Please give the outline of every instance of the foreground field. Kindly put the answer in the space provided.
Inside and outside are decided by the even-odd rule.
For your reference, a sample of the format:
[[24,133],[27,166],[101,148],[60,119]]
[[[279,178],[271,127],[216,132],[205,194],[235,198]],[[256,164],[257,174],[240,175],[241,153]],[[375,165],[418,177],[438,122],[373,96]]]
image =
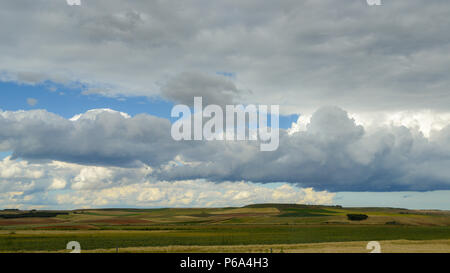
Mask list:
[[[315,243],[311,244],[285,244],[263,245],[249,245],[227,246],[177,246],[155,247],[132,247],[120,249],[103,249],[89,250],[84,252],[91,253],[157,253],[266,253],[270,252],[277,253],[366,253],[371,251],[366,249],[367,241],[358,241],[356,242]],[[396,240],[392,241],[380,241],[381,251],[384,253],[450,253],[450,240],[427,240],[419,241]]]
[[[307,244],[291,244],[253,245],[237,245],[199,246],[193,245],[191,246],[166,246],[134,247],[82,250],[83,253],[367,253],[371,251],[366,249],[368,241],[356,241],[354,242],[313,243]],[[450,240],[422,240],[418,241],[402,240],[394,240],[390,241],[379,241],[382,253],[450,253]],[[71,251],[65,249],[64,250],[44,251],[40,250],[36,251],[14,251],[17,252],[48,253],[66,253]],[[9,253],[13,251],[0,251],[0,253]]]
[[[128,209],[83,210],[47,213],[46,217],[33,217],[43,215],[27,212],[7,211],[0,215],[0,252],[64,251],[68,241],[78,241],[83,251],[97,251],[113,252],[118,249],[122,252],[267,252],[272,248],[274,252],[348,252],[368,252],[365,248],[368,241],[382,241],[383,252],[450,252],[450,213],[443,211],[413,211],[400,209],[378,208],[351,208],[273,204],[247,206],[242,208],[202,209],[150,209],[146,210]],[[369,216],[366,221],[351,221],[346,218],[349,213],[361,213]]]

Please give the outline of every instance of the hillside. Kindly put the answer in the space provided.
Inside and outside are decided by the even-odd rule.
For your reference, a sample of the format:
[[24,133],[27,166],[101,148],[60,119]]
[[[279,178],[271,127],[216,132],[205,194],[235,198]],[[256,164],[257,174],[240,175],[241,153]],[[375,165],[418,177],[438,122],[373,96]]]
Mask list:
[[[68,211],[19,211],[9,210],[0,212],[0,251],[56,251],[64,249],[67,242],[75,240],[80,242],[84,249],[99,249],[137,247],[188,246],[267,245],[278,244],[294,244],[383,240],[443,240],[450,239],[450,215],[449,211],[411,210],[392,208],[343,208],[339,206],[317,206],[290,204],[256,204],[243,207],[215,208],[106,209],[84,209]],[[353,221],[348,219],[347,214],[363,214],[368,216],[367,220]]]

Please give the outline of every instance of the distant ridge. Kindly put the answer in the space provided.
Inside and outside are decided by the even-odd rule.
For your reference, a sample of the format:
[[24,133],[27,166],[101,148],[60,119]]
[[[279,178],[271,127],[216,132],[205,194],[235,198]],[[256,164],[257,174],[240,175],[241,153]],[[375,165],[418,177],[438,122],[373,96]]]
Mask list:
[[321,205],[313,205],[301,204],[297,204],[291,203],[293,204],[285,203],[263,203],[261,204],[253,204],[244,206],[243,208],[269,208],[286,209],[305,208],[327,208],[325,207],[332,208],[330,207],[337,208],[342,208],[342,206],[337,205],[333,206]]

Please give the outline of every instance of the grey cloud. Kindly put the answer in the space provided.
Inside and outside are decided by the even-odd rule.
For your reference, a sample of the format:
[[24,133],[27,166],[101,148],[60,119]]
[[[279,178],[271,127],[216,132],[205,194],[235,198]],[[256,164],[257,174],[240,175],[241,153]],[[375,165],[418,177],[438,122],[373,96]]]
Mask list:
[[171,141],[170,132],[170,121],[147,115],[139,115],[128,119],[117,112],[113,113],[104,111],[96,114],[94,118],[85,119],[81,118],[76,121],[70,121],[51,113],[41,110],[25,112],[4,112],[0,117],[0,146],[14,151],[13,158],[21,157],[29,159],[50,159],[77,163],[107,165],[133,165],[137,160],[157,165],[168,161],[177,154],[178,144]]
[[[184,72],[197,71],[208,74],[220,71],[230,71],[236,75],[236,89],[253,90],[239,98],[243,102],[284,105],[287,112],[307,112],[329,104],[338,105],[351,111],[388,111],[427,109],[447,111],[450,100],[448,71],[450,66],[449,3],[445,0],[426,1],[418,0],[385,1],[381,7],[371,7],[363,0],[352,0],[338,3],[334,0],[298,1],[217,1],[206,3],[202,1],[186,1],[182,3],[155,1],[129,1],[109,0],[85,1],[81,7],[70,7],[63,1],[26,0],[22,1],[3,1],[0,13],[0,33],[2,40],[0,47],[0,75],[1,79],[32,83],[46,79],[66,83],[73,81],[82,83],[92,90],[104,90],[101,94],[109,96],[128,95],[158,96],[162,93],[170,98],[186,100],[160,87],[169,86]],[[208,90],[208,80],[202,90]],[[214,99],[220,92],[211,95]]]
[[49,78],[48,76],[43,74],[31,72],[21,72],[17,73],[17,79],[20,83],[21,82],[28,84],[34,84],[39,83]]
[[217,105],[226,105],[238,103],[237,97],[238,99],[244,91],[238,89],[232,81],[223,76],[192,72],[184,72],[169,81],[161,90],[161,95],[166,98],[174,102],[192,106],[194,101],[193,99],[195,96],[202,97],[204,105],[216,104]]
[[202,164],[191,166],[176,166],[169,172],[160,172],[161,178],[170,179],[201,177],[216,181],[231,180],[244,180],[262,182],[273,182],[280,181],[294,183],[305,186],[334,191],[383,191],[449,189],[450,174],[443,166],[450,163],[450,154],[448,148],[449,140],[431,141],[416,131],[405,127],[381,127],[369,133],[353,122],[342,109],[332,107],[319,109],[312,117],[307,131],[287,135],[285,131],[281,130],[280,148],[273,153],[261,152],[250,143],[236,143],[233,148],[225,147],[220,155],[213,153],[210,157],[202,159],[194,154],[184,153],[186,161],[202,162]]
[[42,110],[15,112],[0,112],[0,147],[4,150],[13,150],[13,156],[30,160],[57,160],[76,163],[126,167],[139,166],[141,161],[153,168],[152,176],[159,180],[173,181],[191,179],[204,179],[217,182],[225,181],[286,182],[328,191],[421,191],[450,189],[450,173],[448,169],[450,162],[450,125],[426,138],[419,131],[400,126],[386,126],[368,130],[355,123],[344,110],[336,107],[324,107],[315,112],[305,130],[290,135],[284,130],[280,130],[280,148],[273,152],[260,152],[258,142],[252,141],[227,142],[223,141],[172,141],[170,134],[170,121],[143,114],[131,118],[119,113],[107,111],[90,112],[73,122]]

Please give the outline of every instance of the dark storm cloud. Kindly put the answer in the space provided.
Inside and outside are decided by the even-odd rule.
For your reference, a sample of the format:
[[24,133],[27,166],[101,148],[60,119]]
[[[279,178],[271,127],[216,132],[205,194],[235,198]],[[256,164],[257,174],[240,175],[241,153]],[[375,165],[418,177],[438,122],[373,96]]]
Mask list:
[[16,157],[37,160],[57,160],[69,162],[109,166],[127,166],[138,165],[139,161],[150,165],[155,171],[152,175],[162,180],[204,179],[218,181],[286,182],[332,191],[393,191],[408,190],[421,191],[450,189],[450,172],[448,168],[450,161],[450,125],[427,138],[416,130],[403,127],[380,127],[369,132],[349,118],[346,112],[336,107],[324,107],[315,112],[306,130],[289,135],[285,130],[281,130],[279,149],[273,152],[260,152],[259,142],[249,141],[230,142],[220,141],[173,141],[170,135],[170,123],[166,120],[147,115],[140,115],[128,118],[116,112],[99,112],[94,115],[84,114],[78,120],[70,121],[45,111],[3,112],[0,116],[0,146],[4,150],[13,150]]
[[435,135],[433,141],[426,138],[417,131],[402,127],[381,127],[367,133],[363,127],[355,124],[342,109],[331,107],[327,107],[319,110],[314,114],[306,131],[288,135],[282,129],[279,150],[272,152],[261,152],[255,147],[241,143],[237,144],[218,155],[213,152],[211,157],[202,158],[192,154],[184,154],[189,160],[203,162],[203,164],[191,166],[178,166],[169,172],[161,172],[161,178],[168,179],[202,177],[217,181],[228,180],[245,180],[263,182],[271,182],[282,181],[334,191],[383,191],[447,189],[450,187],[450,172],[444,167],[450,163],[449,138],[446,134],[448,127]]

